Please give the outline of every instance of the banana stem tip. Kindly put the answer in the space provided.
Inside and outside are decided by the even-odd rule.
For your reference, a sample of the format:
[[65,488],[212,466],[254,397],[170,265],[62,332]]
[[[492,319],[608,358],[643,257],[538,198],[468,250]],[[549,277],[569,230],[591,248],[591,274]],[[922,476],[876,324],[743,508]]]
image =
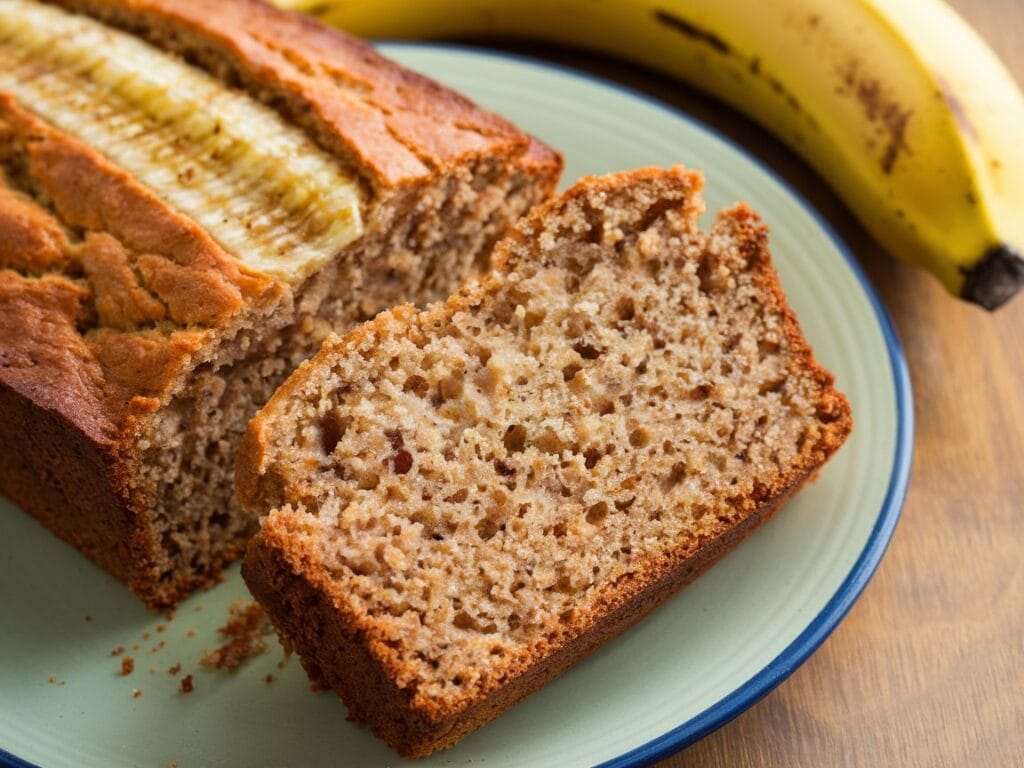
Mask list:
[[1016,249],[1004,243],[990,248],[973,267],[964,270],[965,280],[961,293],[961,298],[975,303],[989,310],[994,310],[1014,296],[1024,285],[1024,259]]

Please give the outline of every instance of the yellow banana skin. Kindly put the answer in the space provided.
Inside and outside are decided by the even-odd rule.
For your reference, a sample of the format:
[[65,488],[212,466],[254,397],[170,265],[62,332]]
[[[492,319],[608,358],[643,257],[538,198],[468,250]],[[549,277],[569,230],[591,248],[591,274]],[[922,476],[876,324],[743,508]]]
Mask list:
[[627,59],[672,75],[727,102],[763,125],[800,154],[831,184],[874,237],[895,256],[930,270],[955,294],[992,310],[1010,298],[1024,282],[1024,95],[986,43],[940,0],[544,0],[278,0],[279,4],[306,11],[362,37],[429,38],[475,35],[529,38],[591,49]]

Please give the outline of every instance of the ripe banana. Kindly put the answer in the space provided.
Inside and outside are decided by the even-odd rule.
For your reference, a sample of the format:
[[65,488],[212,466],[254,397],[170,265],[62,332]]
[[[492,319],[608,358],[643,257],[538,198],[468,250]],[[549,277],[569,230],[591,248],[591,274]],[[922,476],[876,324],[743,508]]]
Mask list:
[[516,36],[579,46],[626,58],[677,77],[722,99],[761,123],[806,159],[835,189],[878,241],[894,255],[933,271],[952,293],[992,310],[1010,298],[1024,283],[1024,95],[986,43],[940,0],[532,0],[277,0],[280,4],[308,11],[355,34],[370,37]]
[[56,127],[87,142],[156,192],[162,199],[201,225],[229,252],[254,269],[286,279],[301,279],[361,234],[359,185],[307,136],[271,110],[201,71],[132,37],[90,19],[30,0],[0,0],[0,90],[7,90]]

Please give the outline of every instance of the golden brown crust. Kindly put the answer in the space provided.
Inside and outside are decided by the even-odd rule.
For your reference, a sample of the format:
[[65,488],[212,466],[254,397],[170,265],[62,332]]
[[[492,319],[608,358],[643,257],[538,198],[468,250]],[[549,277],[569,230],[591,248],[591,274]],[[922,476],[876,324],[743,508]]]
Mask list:
[[82,423],[69,420],[57,409],[41,404],[32,398],[32,392],[19,391],[9,378],[0,383],[0,441],[17,449],[0,451],[0,480],[5,495],[118,579],[128,583],[133,578],[133,534],[137,529],[130,505],[118,490],[123,486],[113,469],[116,459],[111,440],[97,440],[95,435],[83,431]]
[[139,422],[169,398],[195,359],[210,351],[220,333],[250,311],[266,312],[283,298],[285,287],[264,276],[246,271],[193,222],[169,209],[142,185],[88,147],[32,115],[9,94],[0,94],[0,245],[0,386],[4,443],[19,449],[0,452],[0,486],[13,500],[114,575],[128,583],[154,606],[178,599],[152,581],[148,571],[156,544],[127,485],[134,457],[131,434]]
[[[7,139],[0,161],[17,169],[22,178],[0,178],[0,226],[15,235],[11,244],[0,248],[0,278],[6,287],[5,348],[45,349],[48,335],[30,329],[59,328],[61,355],[33,368],[33,396],[45,406],[48,398],[61,398],[68,404],[63,416],[86,425],[101,424],[108,437],[120,431],[134,396],[165,398],[177,384],[188,358],[213,339],[213,333],[255,306],[276,304],[285,289],[269,278],[246,270],[193,222],[168,208],[142,185],[87,146],[30,114],[10,95],[0,93],[0,134]],[[147,350],[132,364],[126,364],[127,350]],[[14,385],[10,368],[0,371],[0,381]]]
[[62,270],[69,260],[69,246],[65,232],[54,219],[24,195],[3,184],[4,175],[0,170],[0,262],[23,273],[38,274],[55,269]]
[[545,181],[544,194],[541,200],[547,199],[554,191],[562,172],[564,163],[562,155],[557,151],[535,138],[531,137],[531,141],[521,161],[522,166],[527,173]]
[[[372,617],[359,612],[322,565],[319,538],[302,534],[310,524],[302,511],[275,510],[250,545],[242,574],[283,635],[294,644],[314,680],[330,685],[343,696],[353,718],[366,723],[406,756],[421,756],[448,746],[532,692],[641,617],[729,551],[803,485],[843,443],[853,423],[847,398],[833,388],[833,376],[816,361],[784,297],[767,248],[767,227],[743,204],[719,214],[715,231],[736,244],[760,288],[766,311],[778,313],[795,367],[821,385],[816,412],[821,429],[778,474],[758,476],[751,493],[732,501],[734,515],[721,518],[701,534],[677,541],[671,549],[647,556],[635,572],[600,588],[569,620],[551,629],[514,660],[503,659],[502,675],[485,677],[484,682],[443,700],[418,698],[414,689],[399,684],[410,672]],[[329,338],[318,355],[284,384],[251,425],[236,466],[238,491],[246,507],[260,512],[293,500],[288,476],[278,470],[270,455],[274,413],[317,381],[310,372],[332,367],[331,360],[358,352],[369,358],[387,338],[428,336],[458,312],[478,305],[501,286],[501,276],[493,274],[469,282],[446,302],[419,313],[407,305],[382,314],[342,338]],[[670,178],[686,218],[695,223],[700,204],[695,195],[702,183],[700,176],[683,170],[644,169],[580,182],[559,199],[537,206],[495,250],[496,272],[514,272],[547,218],[556,217],[573,201],[592,193]]]
[[56,0],[57,4],[86,13],[145,36],[163,46],[188,53],[210,69],[230,71],[252,91],[270,94],[273,104],[313,131],[325,147],[352,165],[377,189],[404,185],[477,157],[523,158],[524,163],[557,175],[561,167],[561,156],[532,139],[503,118],[482,109],[464,97],[379,55],[371,45],[298,14],[283,11],[261,0],[210,3],[202,0]]
[[4,342],[0,354],[0,383],[41,407],[79,423],[84,434],[97,441],[113,440],[117,430],[103,407],[105,382],[103,370],[78,331],[77,324],[85,313],[85,301],[88,295],[82,287],[62,276],[48,275],[41,278],[27,278],[7,269],[0,272],[0,337]]

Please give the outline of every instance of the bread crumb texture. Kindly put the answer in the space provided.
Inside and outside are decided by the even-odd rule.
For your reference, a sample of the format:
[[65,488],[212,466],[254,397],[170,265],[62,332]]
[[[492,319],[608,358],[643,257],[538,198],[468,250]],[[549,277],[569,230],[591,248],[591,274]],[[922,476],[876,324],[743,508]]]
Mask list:
[[[839,447],[851,427],[849,405],[814,359],[786,305],[768,255],[765,226],[742,204],[720,214],[710,233],[698,229],[700,176],[678,169],[653,169],[582,181],[560,200],[538,207],[497,249],[497,270],[425,313],[402,307],[332,343],[288,382],[251,426],[240,475],[259,474],[262,495],[252,507],[274,507],[253,547],[276,550],[297,574],[328,595],[346,624],[424,720],[441,724],[512,681],[682,564],[731,528],[804,481]],[[299,653],[316,661],[318,649],[298,646]]]

